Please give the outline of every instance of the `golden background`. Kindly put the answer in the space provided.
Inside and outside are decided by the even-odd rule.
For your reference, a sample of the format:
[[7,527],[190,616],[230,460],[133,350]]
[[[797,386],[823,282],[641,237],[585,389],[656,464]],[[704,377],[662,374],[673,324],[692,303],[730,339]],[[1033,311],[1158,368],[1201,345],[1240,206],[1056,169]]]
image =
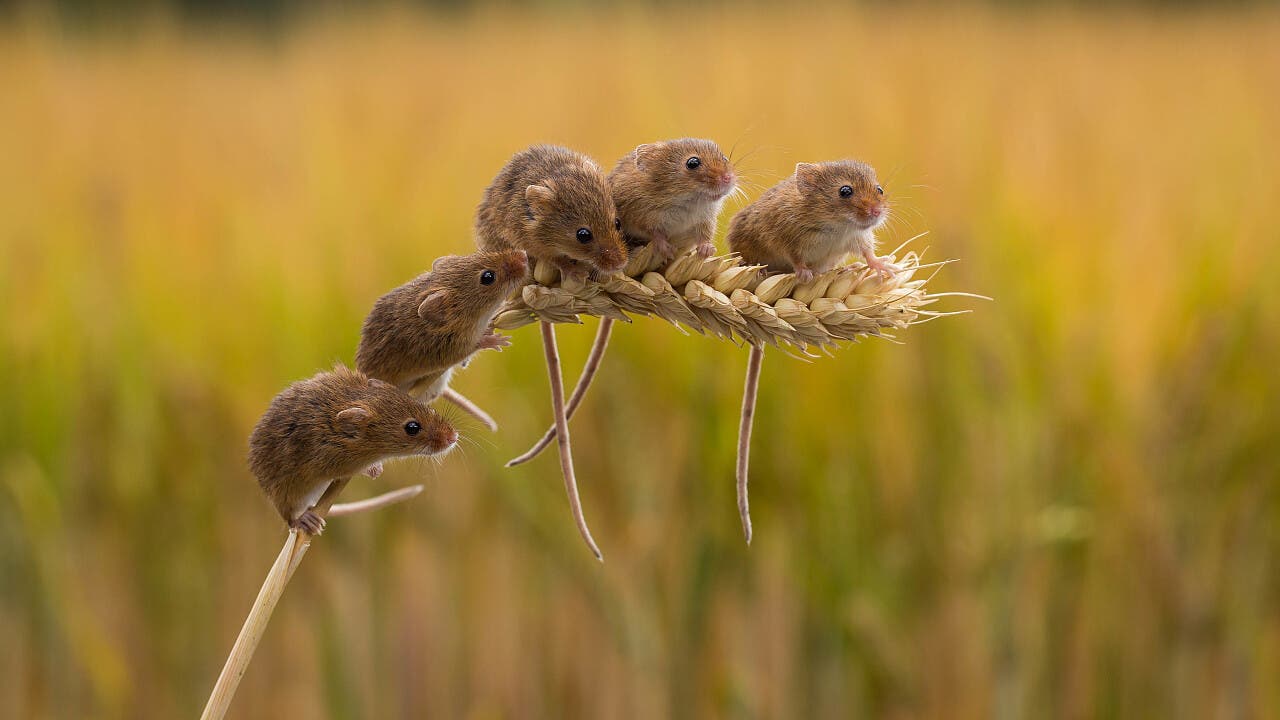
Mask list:
[[[0,607],[0,716],[8,718],[169,718],[197,716],[284,533],[245,467],[246,435],[273,395],[288,383],[353,357],[361,320],[376,298],[446,254],[470,251],[472,213],[485,185],[512,153],[536,141],[562,142],[610,165],[639,142],[692,134],[735,146],[753,198],[800,162],[854,156],[877,166],[897,218],[880,236],[886,249],[925,229],[929,259],[958,258],[930,286],[993,296],[945,304],[975,312],[900,332],[901,345],[871,339],[809,365],[768,353],[752,454],[755,543],[743,545],[733,497],[733,460],[745,351],[644,318],[623,327],[572,429],[584,508],[607,561],[598,565],[573,531],[553,451],[516,470],[501,467],[544,429],[550,409],[537,332],[522,328],[506,353],[483,353],[454,384],[499,418],[497,436],[461,419],[468,441],[440,464],[410,460],[350,486],[347,499],[421,481],[428,491],[406,505],[332,522],[287,590],[231,709],[235,718],[800,717],[1275,717],[1280,699],[1280,13],[1262,8],[819,7],[616,5],[601,9],[555,5],[442,10],[328,8],[268,31],[156,14],[98,32],[39,9],[13,10],[0,27]],[[568,375],[575,375],[595,327],[560,328]]]

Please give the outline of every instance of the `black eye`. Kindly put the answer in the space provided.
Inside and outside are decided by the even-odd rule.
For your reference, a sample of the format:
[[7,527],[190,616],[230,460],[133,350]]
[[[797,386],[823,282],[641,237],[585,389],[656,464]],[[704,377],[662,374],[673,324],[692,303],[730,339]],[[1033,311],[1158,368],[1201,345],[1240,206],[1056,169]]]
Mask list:
[[482,285],[490,285],[494,283],[496,279],[496,274],[491,270],[484,270],[480,276],[480,281]]
[[415,436],[421,431],[421,425],[415,420],[411,420],[405,424],[404,429],[409,436]]
[[840,196],[845,198],[850,197],[853,193],[852,187],[848,185],[840,186],[839,192]]
[[696,156],[692,156],[686,161],[685,165],[687,169],[692,170],[698,168],[701,164],[700,158]]
[[583,227],[585,228],[579,228],[576,233],[577,240],[581,243],[585,244],[591,242],[593,238],[593,235],[590,229]]
[[876,189],[878,193],[882,195],[884,194],[884,190],[883,189],[880,185],[876,185]]
[[615,229],[620,231],[621,229],[621,223],[619,218],[615,218],[614,225],[615,225]]

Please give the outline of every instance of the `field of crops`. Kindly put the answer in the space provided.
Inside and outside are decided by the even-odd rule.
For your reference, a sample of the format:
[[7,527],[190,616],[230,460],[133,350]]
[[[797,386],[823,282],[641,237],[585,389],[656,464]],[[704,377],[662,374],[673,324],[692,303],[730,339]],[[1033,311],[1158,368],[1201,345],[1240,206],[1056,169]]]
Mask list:
[[[348,498],[424,481],[428,491],[403,506],[332,522],[283,598],[232,708],[232,718],[803,717],[1275,717],[1280,707],[1280,19],[1274,10],[789,9],[669,6],[587,9],[327,12],[271,32],[158,21],[93,33],[32,12],[0,24],[0,696],[0,718],[159,718],[196,717],[285,533],[245,467],[246,436],[272,396],[289,382],[353,358],[361,320],[379,294],[428,268],[435,257],[472,248],[471,219],[483,188],[513,151],[542,140],[572,145],[607,165],[642,141],[694,134],[734,146],[752,199],[800,162],[854,156],[876,165],[895,209],[881,243],[890,248],[924,230],[929,259],[958,258],[931,286],[994,297],[947,303],[972,310],[806,364],[771,351],[765,362],[753,458],[754,544],[742,544],[732,472],[745,350],[647,319],[619,327],[597,384],[573,423],[580,488],[605,564],[584,549],[569,518],[554,451],[516,470],[501,466],[541,433],[551,414],[537,330],[515,330],[511,349],[481,355],[454,385],[498,417],[497,435],[459,416],[467,441],[443,462],[406,461],[350,486]],[[595,327],[560,328],[569,373],[576,373]]]

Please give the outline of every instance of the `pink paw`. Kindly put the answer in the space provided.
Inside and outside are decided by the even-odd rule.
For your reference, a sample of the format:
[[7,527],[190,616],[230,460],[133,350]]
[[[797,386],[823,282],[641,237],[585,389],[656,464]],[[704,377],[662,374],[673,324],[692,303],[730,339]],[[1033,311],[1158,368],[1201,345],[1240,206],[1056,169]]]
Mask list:
[[697,254],[699,258],[705,259],[714,255],[716,251],[714,243],[710,242],[706,242],[698,245],[697,248]]
[[882,277],[889,278],[901,271],[901,267],[892,263],[888,262],[889,256],[879,257],[872,255],[866,255],[864,258],[869,268],[879,273]]
[[364,470],[362,473],[370,478],[378,478],[383,472],[383,464],[379,462],[371,465]]
[[664,234],[654,233],[652,241],[655,253],[660,257],[664,259],[669,259],[675,256],[675,249]]
[[812,269],[804,266],[797,266],[794,270],[798,283],[807,283],[813,280],[815,274]]
[[502,348],[511,346],[511,342],[510,337],[494,333],[490,333],[483,336],[477,344],[477,350],[482,350],[491,349],[501,351]]

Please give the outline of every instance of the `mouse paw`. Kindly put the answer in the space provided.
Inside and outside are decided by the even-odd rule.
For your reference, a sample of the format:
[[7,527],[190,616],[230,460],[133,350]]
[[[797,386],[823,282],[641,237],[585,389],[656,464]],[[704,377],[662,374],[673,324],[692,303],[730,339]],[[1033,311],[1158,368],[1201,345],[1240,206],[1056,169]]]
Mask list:
[[899,266],[890,262],[890,256],[877,257],[873,255],[865,255],[864,259],[869,268],[880,274],[883,278],[891,278],[903,269]]
[[704,259],[711,257],[716,253],[716,249],[714,243],[710,242],[699,243],[696,250],[699,258]]
[[664,259],[669,259],[674,257],[675,253],[675,248],[669,241],[665,234],[659,233],[654,233],[651,242],[654,247],[655,254]]
[[312,510],[307,510],[294,520],[291,526],[304,531],[313,536],[321,535],[325,529],[326,521]]
[[494,333],[483,335],[477,344],[477,350],[482,350],[491,349],[499,351],[503,348],[511,346],[511,339],[507,336]]
[[383,472],[384,468],[382,462],[378,462],[371,465],[364,470],[363,474],[370,478],[378,478]]
[[813,269],[803,265],[797,265],[794,269],[794,273],[799,283],[807,283],[812,281],[815,275],[814,270]]

